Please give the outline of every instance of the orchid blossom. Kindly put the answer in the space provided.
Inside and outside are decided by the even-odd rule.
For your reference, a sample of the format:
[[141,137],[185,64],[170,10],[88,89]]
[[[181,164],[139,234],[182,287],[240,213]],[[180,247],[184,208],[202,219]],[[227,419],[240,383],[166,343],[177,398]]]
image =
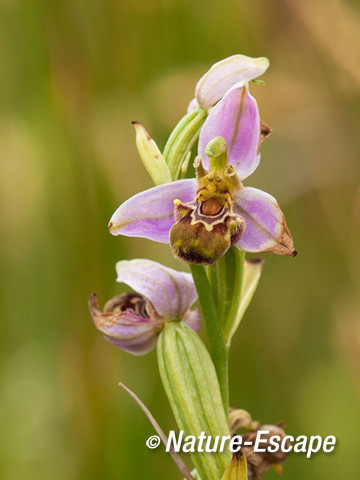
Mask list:
[[156,340],[166,321],[181,320],[196,331],[200,329],[200,314],[198,309],[190,310],[190,306],[197,300],[197,293],[191,275],[183,272],[178,272],[153,261],[141,259],[126,261],[121,261],[116,264],[117,282],[124,283],[136,291],[138,293],[126,293],[118,295],[110,300],[105,305],[102,313],[99,308],[96,293],[92,294],[89,300],[89,308],[96,328],[102,332],[105,338],[119,348],[136,355],[144,354],[152,350],[156,345]]
[[[284,215],[274,197],[264,191],[251,187],[245,187],[242,183],[259,166],[261,141],[271,132],[270,128],[261,123],[256,101],[250,93],[247,84],[239,84],[228,91],[225,95],[211,110],[201,130],[198,145],[198,156],[196,161],[197,179],[185,179],[160,185],[135,195],[120,206],[113,215],[109,224],[110,234],[134,237],[141,237],[168,244],[170,231],[172,229],[171,244],[175,255],[190,263],[213,264],[232,244],[246,252],[258,253],[269,252],[281,255],[295,255],[292,238],[286,223]],[[222,149],[220,157],[209,158],[211,148],[207,150],[210,141],[220,136],[225,140],[227,152]],[[174,235],[174,229],[179,230],[179,226],[185,227],[185,217],[188,231],[183,228]]]

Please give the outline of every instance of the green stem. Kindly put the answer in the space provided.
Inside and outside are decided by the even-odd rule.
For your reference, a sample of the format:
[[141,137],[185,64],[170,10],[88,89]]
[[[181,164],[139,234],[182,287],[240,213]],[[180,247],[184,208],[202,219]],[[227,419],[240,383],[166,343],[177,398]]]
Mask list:
[[226,341],[225,331],[229,326],[234,315],[237,311],[238,303],[241,296],[241,291],[244,265],[245,253],[235,247],[231,247],[226,254],[222,257],[213,265],[208,268],[208,273],[214,297],[217,303],[221,327]]
[[221,329],[218,313],[208,278],[204,267],[200,265],[190,265],[191,270],[197,290],[199,298],[204,321],[205,321],[211,356],[216,370],[221,392],[226,417],[228,417],[229,399],[229,385],[228,362],[228,350],[225,344]]

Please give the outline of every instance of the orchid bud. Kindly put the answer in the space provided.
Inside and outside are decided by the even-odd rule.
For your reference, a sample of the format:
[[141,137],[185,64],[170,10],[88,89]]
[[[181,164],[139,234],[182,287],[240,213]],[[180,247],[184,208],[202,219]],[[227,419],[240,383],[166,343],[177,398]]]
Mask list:
[[[198,335],[182,322],[170,322],[165,325],[158,339],[157,350],[160,375],[179,429],[183,431],[185,437],[191,435],[196,437],[202,434],[214,438],[218,436],[230,436],[228,424],[223,405],[217,376],[208,351]],[[231,458],[230,452],[226,447],[222,453],[218,451],[210,453],[196,451],[189,453],[198,473],[203,480],[220,479],[224,472]]]
[[99,308],[97,299],[97,295],[94,293],[90,296],[89,303],[89,309],[94,323],[97,329],[103,333],[105,339],[114,344],[115,346],[135,355],[141,355],[150,351],[155,347],[157,337],[163,325],[163,320],[156,313],[152,305],[146,298],[141,295],[132,293],[126,293],[118,295],[111,299],[106,303],[102,313]]
[[132,124],[134,125],[136,132],[136,144],[139,155],[146,169],[154,182],[155,186],[172,181],[169,169],[161,153],[154,140],[150,136],[143,125],[133,120]]

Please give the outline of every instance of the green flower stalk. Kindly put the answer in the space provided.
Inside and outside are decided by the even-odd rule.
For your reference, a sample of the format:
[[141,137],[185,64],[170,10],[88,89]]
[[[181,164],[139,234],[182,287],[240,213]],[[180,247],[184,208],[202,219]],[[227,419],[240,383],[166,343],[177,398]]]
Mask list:
[[[179,322],[168,322],[158,338],[157,350],[158,354],[158,364],[161,378],[179,429],[184,432],[184,436],[190,435],[199,436],[204,432],[206,436],[214,437],[219,436],[230,436],[229,426],[223,407],[219,384],[215,370],[207,349],[197,334],[183,323]],[[220,479],[231,459],[230,451],[225,447],[224,451],[211,453],[199,452],[194,452],[190,454],[194,465],[202,480]]]

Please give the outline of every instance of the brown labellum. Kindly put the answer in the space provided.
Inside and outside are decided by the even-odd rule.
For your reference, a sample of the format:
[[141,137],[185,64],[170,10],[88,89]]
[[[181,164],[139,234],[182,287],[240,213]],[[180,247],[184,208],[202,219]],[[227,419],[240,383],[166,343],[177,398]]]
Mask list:
[[220,257],[224,255],[231,245],[237,242],[245,229],[245,222],[241,216],[231,213],[215,199],[210,199],[191,207],[188,205],[178,204],[175,209],[175,217],[177,221],[170,230],[170,244],[173,252],[176,257],[190,264],[197,264],[210,265],[216,262]]

